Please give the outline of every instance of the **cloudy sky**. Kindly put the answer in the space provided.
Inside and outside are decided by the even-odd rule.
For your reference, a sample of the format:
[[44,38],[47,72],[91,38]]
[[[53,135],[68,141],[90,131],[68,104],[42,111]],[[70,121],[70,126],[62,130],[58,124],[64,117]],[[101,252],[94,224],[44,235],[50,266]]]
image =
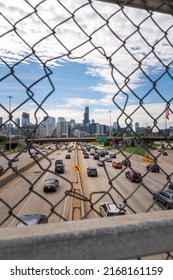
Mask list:
[[[43,1],[39,0],[0,0],[0,21],[1,25],[0,36],[0,114],[5,122],[8,118],[9,100],[8,96],[12,96],[11,103],[14,118],[21,117],[22,112],[29,112],[31,116],[31,121],[40,120],[47,114],[52,117],[64,117],[69,121],[72,117],[78,122],[82,122],[85,105],[90,107],[90,118],[101,123],[110,124],[110,110],[111,112],[111,123],[118,120],[121,126],[131,122],[138,122],[142,125],[153,125],[153,118],[158,120],[159,127],[165,127],[165,103],[170,101],[170,110],[172,105],[172,79],[173,75],[172,62],[173,53],[172,49],[173,39],[172,16],[156,13],[151,14],[147,11],[126,7],[122,10],[118,5],[95,1],[91,4],[88,0],[47,0]],[[172,112],[168,125],[173,125]]]

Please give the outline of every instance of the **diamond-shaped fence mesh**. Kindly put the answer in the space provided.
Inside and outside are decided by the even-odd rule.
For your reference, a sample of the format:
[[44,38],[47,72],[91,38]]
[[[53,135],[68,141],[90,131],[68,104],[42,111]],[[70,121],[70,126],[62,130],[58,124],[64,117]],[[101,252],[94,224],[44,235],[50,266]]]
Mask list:
[[[56,0],[46,1],[19,0],[14,3],[5,0],[0,2],[0,20],[1,24],[0,39],[0,85],[1,89],[0,118],[0,136],[1,140],[0,161],[1,166],[0,213],[0,223],[1,227],[15,226],[22,215],[40,213],[46,215],[48,221],[53,223],[79,219],[101,218],[108,209],[105,202],[112,202],[109,211],[110,216],[114,204],[128,215],[145,212],[160,211],[171,208],[173,204],[172,155],[173,155],[171,118],[172,112],[172,95],[171,91],[173,74],[172,63],[173,26],[171,1],[159,1],[152,11],[146,7],[147,1],[136,1],[141,3],[140,10],[130,5],[135,6],[135,1],[120,1],[116,4],[99,1],[80,0],[76,1],[60,1]],[[87,176],[86,168],[90,165],[96,167],[96,163],[90,154],[90,159],[84,159],[83,151],[89,149],[86,141],[78,139],[72,145],[67,138],[64,143],[59,137],[56,129],[52,138],[44,140],[40,137],[44,121],[49,118],[47,102],[55,95],[61,105],[61,94],[55,86],[53,75],[54,69],[60,67],[62,71],[68,71],[68,65],[74,63],[88,66],[88,75],[98,76],[101,81],[98,85],[98,92],[102,87],[102,93],[109,91],[105,101],[112,99],[117,116],[115,121],[117,125],[110,138],[112,145],[110,150],[102,145],[97,147],[97,152],[108,151],[108,156],[101,158],[104,166],[97,165],[98,177],[94,178]],[[18,112],[27,112],[27,108],[31,107],[34,118],[34,125],[21,125],[15,117]],[[47,193],[42,190],[47,178],[54,178],[58,180],[59,186],[56,193]],[[55,160],[61,157],[65,163],[65,173],[59,174],[55,169]],[[146,122],[146,127],[139,127],[138,117]],[[155,195],[159,191],[163,191],[159,204]],[[165,253],[163,258],[172,259],[172,253]],[[70,148],[71,160],[64,158]],[[16,141],[13,133],[13,127],[17,132]],[[19,142],[18,147],[14,148],[15,141]],[[41,122],[40,114],[45,116]],[[14,154],[8,154],[10,149]],[[114,154],[114,158],[109,154]]]

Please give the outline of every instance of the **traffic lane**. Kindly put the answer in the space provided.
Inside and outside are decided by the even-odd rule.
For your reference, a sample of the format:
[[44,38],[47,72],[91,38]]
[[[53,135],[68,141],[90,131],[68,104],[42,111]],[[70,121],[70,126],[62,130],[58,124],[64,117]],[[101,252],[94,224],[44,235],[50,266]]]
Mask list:
[[[103,199],[109,199],[110,202],[111,195],[115,201],[119,203],[123,204],[123,200],[126,199],[129,206],[136,212],[145,212],[153,203],[152,196],[145,187],[146,182],[138,188],[139,184],[133,183],[129,181],[129,180],[125,178],[125,169],[121,175],[122,170],[116,170],[112,167],[110,163],[105,162],[108,173],[112,181],[113,186],[110,190],[110,186],[108,183],[108,178],[103,167],[99,167],[98,174],[98,178],[89,178],[89,181],[91,192],[93,192],[93,203],[96,203],[96,201],[103,202]],[[91,158],[89,159],[85,159],[85,170],[89,166],[97,167],[95,161]],[[160,181],[160,178],[157,178],[157,182],[153,181],[157,186]],[[151,188],[151,178],[154,177],[150,174],[150,179],[148,179]],[[103,197],[100,199],[101,195]],[[154,212],[154,210],[156,209],[152,208]],[[126,198],[131,197],[128,199]],[[98,211],[98,204],[97,209]]]
[[[91,198],[93,211],[95,211],[95,217],[101,217],[96,212],[100,213],[99,208],[100,204],[106,201],[111,201],[112,199],[110,193],[111,187],[108,182],[108,178],[103,167],[97,165],[97,160],[94,160],[92,156],[91,155],[89,159],[84,159],[81,155],[81,160],[83,169],[84,169],[83,173],[85,173],[85,176],[83,174],[83,178],[85,187],[85,194],[90,200]],[[88,167],[91,166],[97,168],[98,176],[99,177],[88,177],[87,175],[87,167]],[[113,196],[112,196],[115,201],[119,203],[121,201],[117,201],[118,196],[116,195],[114,190]],[[110,166],[111,168],[111,163],[105,161],[106,167]],[[88,212],[91,210],[90,205],[87,206],[89,207],[85,206],[86,207]],[[89,202],[85,203],[86,204],[88,204],[88,203]]]
[[[141,173],[142,177],[143,175],[145,180],[146,179],[149,185],[149,179],[152,183],[154,187],[155,186],[157,181],[157,184],[156,188],[153,189],[153,191],[159,190],[168,183],[167,178],[167,176],[171,175],[172,173],[173,157],[172,160],[169,165],[166,160],[161,162],[161,161],[160,157],[158,163],[160,167],[160,171],[159,173],[149,172],[146,170],[146,166],[150,163],[148,163],[139,158],[138,156],[134,155],[130,158],[131,162],[131,165],[132,169],[136,171]],[[115,160],[121,162],[123,158],[122,155],[118,155],[120,156]],[[155,178],[158,178],[158,182],[157,179],[155,182]],[[129,169],[130,170],[128,167],[127,170]],[[160,175],[161,173],[162,175],[162,176]]]
[[[59,214],[62,213],[63,203],[58,204],[59,201],[63,200],[64,194],[66,190],[69,186],[68,182],[66,181],[57,174],[54,174],[54,160],[51,166],[43,176],[43,172],[37,164],[31,168],[23,173],[22,172],[23,176],[30,179],[31,184],[30,184],[21,178],[17,178],[5,186],[6,187],[0,190],[0,194],[2,198],[10,207],[14,207],[18,202],[19,204],[15,209],[16,216],[22,207],[22,213],[27,213],[31,212],[32,213],[41,209],[48,214],[48,213],[52,207],[55,207],[55,211]],[[46,179],[51,177],[59,179],[60,187],[57,192],[58,196],[53,194],[48,194],[43,192],[43,186]],[[5,205],[1,203],[0,208],[1,217],[1,221],[7,216],[9,210]],[[72,169],[71,165],[71,161],[67,161],[65,174],[62,174],[67,180]],[[48,160],[44,159],[40,161],[42,169],[48,169]],[[34,183],[33,192],[28,191],[32,184]],[[50,221],[55,221],[52,214]],[[46,201],[41,198],[50,198]],[[2,217],[2,213],[4,212],[5,216]],[[15,222],[11,224],[13,226]],[[15,187],[15,192],[11,190],[14,190]],[[7,221],[9,222],[11,219]],[[56,159],[56,152],[55,157]],[[57,214],[56,219],[57,221]]]

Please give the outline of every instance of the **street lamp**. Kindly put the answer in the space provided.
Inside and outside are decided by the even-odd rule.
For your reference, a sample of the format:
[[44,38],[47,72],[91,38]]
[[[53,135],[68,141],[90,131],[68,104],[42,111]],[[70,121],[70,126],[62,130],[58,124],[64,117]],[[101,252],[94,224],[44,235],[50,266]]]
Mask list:
[[11,152],[11,100],[13,97],[12,96],[8,96],[9,100],[9,114],[10,118],[9,125],[9,149]]
[[110,126],[109,131],[109,135],[111,138],[111,112],[113,111],[109,111],[110,117],[109,115],[110,119],[109,118],[110,122]]

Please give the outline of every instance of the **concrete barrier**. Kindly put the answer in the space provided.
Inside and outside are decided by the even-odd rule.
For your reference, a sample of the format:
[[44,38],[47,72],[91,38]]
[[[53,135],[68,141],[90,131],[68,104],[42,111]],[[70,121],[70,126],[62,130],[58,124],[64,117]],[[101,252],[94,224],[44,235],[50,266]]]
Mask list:
[[9,260],[32,259],[30,260],[41,259],[83,260],[92,259],[101,260],[130,259],[164,253],[173,251],[172,233],[173,231],[173,210],[163,211],[123,216],[66,222],[61,222],[57,224],[47,224],[32,226],[9,228],[0,228],[0,259]]

